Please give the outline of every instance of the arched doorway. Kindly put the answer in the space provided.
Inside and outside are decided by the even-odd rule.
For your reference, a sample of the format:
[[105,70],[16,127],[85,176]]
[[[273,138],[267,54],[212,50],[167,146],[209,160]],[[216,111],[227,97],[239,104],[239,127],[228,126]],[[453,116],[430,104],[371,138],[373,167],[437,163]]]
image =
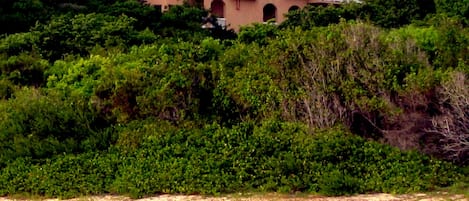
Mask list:
[[265,22],[272,19],[276,20],[276,16],[277,8],[276,9],[275,5],[268,3],[270,4],[265,5],[263,9],[263,21]]
[[224,9],[225,3],[221,0],[214,0],[213,2],[212,0],[211,7],[211,13],[217,17],[223,18],[224,16]]
[[289,12],[295,11],[300,9],[299,6],[294,5],[292,6],[288,9],[288,13]]

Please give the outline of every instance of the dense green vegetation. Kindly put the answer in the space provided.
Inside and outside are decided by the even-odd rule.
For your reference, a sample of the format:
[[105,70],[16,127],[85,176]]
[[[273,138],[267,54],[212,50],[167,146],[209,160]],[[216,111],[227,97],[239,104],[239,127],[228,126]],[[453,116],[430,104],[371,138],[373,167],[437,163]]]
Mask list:
[[[428,190],[469,182],[469,79],[469,30],[467,26],[467,0],[449,1],[410,0],[405,8],[393,1],[376,0],[336,7],[309,7],[288,14],[289,19],[279,26],[260,24],[244,27],[235,37],[230,30],[202,30],[199,21],[206,11],[191,7],[177,6],[162,14],[154,8],[135,1],[79,1],[73,3],[56,1],[14,1],[2,0],[0,8],[1,22],[15,22],[16,27],[2,27],[0,42],[0,196],[21,194],[69,197],[87,194],[117,193],[138,197],[158,193],[216,194],[244,191],[317,192],[328,195],[380,192],[402,193]],[[44,13],[45,9],[53,9],[52,13]]]
[[[128,194],[134,197],[157,193],[213,193],[257,190],[266,191],[294,192],[298,191],[311,192],[319,192],[330,195],[366,192],[395,192],[400,193],[432,189],[436,186],[449,185],[461,176],[455,167],[443,162],[434,160],[413,152],[403,153],[398,150],[337,131],[321,132],[313,137],[309,134],[304,126],[292,123],[283,123],[276,121],[263,121],[256,126],[253,122],[245,122],[230,128],[224,128],[216,124],[207,125],[200,129],[189,129],[172,126],[152,120],[131,122],[127,127],[119,129],[120,145],[105,152],[60,155],[37,164],[30,158],[18,159],[3,169],[0,180],[3,187],[1,193],[29,193],[68,197],[84,193],[102,193],[106,192]],[[131,139],[140,139],[138,144]]]

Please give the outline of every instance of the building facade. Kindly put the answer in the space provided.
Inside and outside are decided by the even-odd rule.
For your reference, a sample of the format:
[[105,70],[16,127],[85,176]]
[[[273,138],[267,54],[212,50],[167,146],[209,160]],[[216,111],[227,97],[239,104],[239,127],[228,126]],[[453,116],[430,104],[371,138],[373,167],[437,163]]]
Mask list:
[[[285,14],[292,10],[300,9],[309,4],[315,4],[319,5],[330,4],[340,4],[345,0],[193,0],[188,2],[193,5],[199,5],[210,11],[212,15],[218,18],[217,22],[222,26],[225,26],[230,29],[239,30],[239,27],[253,23],[260,23],[269,21],[273,21],[279,23],[285,20]],[[150,5],[160,6],[163,12],[168,9],[172,5],[182,5],[185,0],[146,0]]]

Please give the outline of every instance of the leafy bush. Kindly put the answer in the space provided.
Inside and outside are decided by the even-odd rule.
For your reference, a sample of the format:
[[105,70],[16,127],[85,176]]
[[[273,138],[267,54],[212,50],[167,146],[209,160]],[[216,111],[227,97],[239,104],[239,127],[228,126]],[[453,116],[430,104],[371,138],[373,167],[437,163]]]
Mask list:
[[94,4],[92,9],[96,9],[94,12],[118,17],[124,15],[136,19],[135,26],[136,30],[143,30],[147,28],[153,31],[156,31],[159,24],[162,13],[158,8],[150,5],[145,4],[140,1],[136,0],[120,0],[118,1],[109,1],[109,4],[104,3],[101,1],[94,1],[93,4]]
[[8,56],[18,55],[22,53],[29,53],[37,49],[38,37],[37,33],[35,32],[28,32],[24,33],[20,33],[12,34],[8,35],[0,40],[0,53],[3,54],[10,55]]
[[52,156],[64,153],[75,153],[81,151],[89,151],[102,149],[108,147],[109,139],[105,139],[107,134],[104,132],[98,132],[105,124],[94,117],[93,111],[88,108],[82,101],[69,99],[64,101],[58,96],[52,92],[45,93],[35,89],[24,88],[15,92],[12,98],[0,102],[1,119],[0,126],[1,151],[0,152],[0,164],[4,165],[14,160],[19,157],[30,157],[34,159],[48,158]]
[[121,132],[137,132],[139,143],[134,145],[127,144],[129,135],[121,135],[117,149],[112,148],[107,152],[102,152],[57,156],[40,163],[27,159],[18,158],[4,165],[0,174],[1,195],[24,192],[43,195],[67,197],[86,194],[109,193],[127,194],[136,197],[158,193],[194,193],[211,194],[244,191],[321,192],[325,194],[336,195],[370,192],[389,192],[400,193],[427,190],[440,186],[449,186],[461,177],[459,169],[451,164],[435,160],[414,152],[404,153],[395,148],[368,141],[336,129],[318,133],[314,136],[310,135],[304,125],[293,123],[286,123],[273,120],[265,121],[258,125],[250,122],[245,122],[230,128],[214,124],[208,125],[201,129],[190,128],[190,124],[175,126],[162,122],[151,121],[134,122],[127,128],[123,127]]
[[388,28],[394,28],[404,26],[416,21],[420,21],[426,19],[427,16],[435,14],[436,10],[434,0],[428,0],[365,0],[359,3],[345,3],[338,6],[307,6],[301,10],[293,12],[287,14],[287,20],[281,25],[285,27],[301,27],[305,29],[310,29],[319,26],[326,26],[330,24],[335,24],[339,23],[341,19],[346,20],[366,20],[378,26]]
[[0,100],[3,99],[7,99],[11,97],[14,91],[14,84],[10,82],[11,81],[5,79],[1,79],[0,82]]
[[116,117],[118,121],[125,122],[139,118],[156,117],[177,122],[186,119],[195,119],[208,117],[211,112],[212,90],[218,77],[210,62],[217,59],[221,54],[223,47],[218,40],[207,38],[198,44],[188,43],[152,45],[131,48],[129,53],[120,53],[103,56],[94,55],[87,59],[76,60],[71,62],[57,61],[46,73],[48,77],[48,86],[59,89],[64,93],[85,96],[101,114],[110,118]]
[[272,50],[263,57],[271,59],[261,66],[269,66],[268,74],[283,94],[282,98],[277,99],[280,104],[265,107],[281,107],[282,116],[287,119],[300,119],[314,127],[329,127],[339,122],[350,124],[354,112],[359,112],[367,116],[377,112],[381,117],[370,117],[370,119],[380,119],[396,112],[392,101],[394,95],[404,90],[406,76],[431,68],[424,53],[420,51],[412,41],[405,39],[391,40],[380,28],[361,23],[347,23],[343,22],[338,25],[316,28],[306,31],[299,29],[286,30],[266,48]]
[[109,192],[108,188],[114,179],[114,174],[120,164],[120,159],[118,154],[109,153],[105,154],[86,153],[75,156],[71,155],[63,155],[47,160],[40,164],[34,164],[31,160],[19,158],[3,169],[0,175],[0,182],[5,188],[0,189],[0,195],[10,195],[20,193],[28,193],[32,195],[43,195],[49,197],[54,197],[69,198],[81,195],[100,194]]
[[366,0],[363,7],[361,8],[362,12],[361,15],[369,18],[373,22],[380,26],[385,27],[398,27],[404,25],[409,24],[413,21],[418,20],[423,20],[427,15],[435,13],[435,2],[432,0],[407,0],[403,1],[397,0]]
[[[229,192],[243,190],[282,191],[318,191],[328,194],[345,194],[375,191],[384,192],[406,192],[424,190],[440,185],[449,185],[460,176],[449,164],[432,160],[415,153],[401,153],[396,149],[373,143],[335,131],[320,134],[316,137],[310,136],[305,132],[305,128],[299,125],[269,121],[257,126],[248,123],[244,123],[229,129],[214,125],[208,126],[201,130],[175,130],[157,131],[159,126],[151,126],[156,133],[146,129],[147,136],[142,145],[125,163],[130,165],[120,171],[115,186],[118,193],[129,193],[134,197],[157,193],[204,193]],[[435,180],[438,173],[446,171],[453,173],[448,179]],[[403,171],[406,179],[400,178]]]
[[339,195],[348,194],[361,193],[361,189],[363,184],[361,184],[359,179],[352,176],[348,174],[344,173],[339,170],[334,170],[323,175],[318,181],[318,185],[320,189],[320,192],[326,195]]
[[67,55],[86,55],[93,48],[98,45],[104,47],[116,47],[114,46],[126,47],[131,45],[130,43],[136,34],[136,31],[133,26],[135,19],[124,15],[117,17],[100,14],[79,14],[75,16],[65,15],[54,17],[48,24],[40,24],[31,29],[39,34],[39,47],[42,54],[47,58],[54,61],[62,58]]
[[45,82],[43,73],[48,68],[48,62],[42,59],[37,55],[33,53],[29,54],[25,53],[21,53],[21,54],[13,56],[8,57],[4,57],[0,62],[0,78],[9,80],[15,84],[19,85],[34,86],[40,86]]
[[204,17],[208,14],[204,10],[194,7],[186,6],[188,5],[180,6],[176,5],[171,7],[170,9],[161,16],[160,23],[156,32],[160,35],[166,37],[170,37],[181,38],[187,41],[197,41],[208,35],[208,31],[201,28],[202,17]]
[[304,29],[310,29],[314,27],[323,26],[327,26],[331,24],[336,24],[343,20],[354,20],[359,18],[359,14],[361,10],[362,5],[354,3],[346,3],[340,6],[332,6],[334,5],[326,6],[317,6],[309,5],[300,10],[290,12],[286,15],[287,19],[281,25],[282,28],[291,27],[300,27]]
[[239,34],[238,38],[240,42],[248,43],[252,43],[254,42],[262,46],[268,45],[267,44],[267,42],[269,38],[273,38],[275,37],[277,32],[277,28],[275,25],[271,24],[255,24],[252,26],[246,26],[241,28]]
[[466,26],[469,25],[469,1],[465,0],[435,0],[436,9],[437,13],[449,16],[458,18],[463,21],[463,22]]

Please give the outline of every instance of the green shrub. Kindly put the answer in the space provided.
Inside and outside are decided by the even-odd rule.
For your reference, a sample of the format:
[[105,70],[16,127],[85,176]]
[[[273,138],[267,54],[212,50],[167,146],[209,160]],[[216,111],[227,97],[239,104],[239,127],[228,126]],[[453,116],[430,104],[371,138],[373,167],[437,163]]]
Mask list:
[[[0,102],[0,140],[0,164],[5,164],[19,157],[47,158],[64,153],[74,153],[82,151],[86,148],[90,151],[102,149],[108,147],[109,139],[103,139],[110,134],[105,132],[100,132],[102,126],[106,126],[104,122],[100,122],[94,115],[92,111],[80,100],[73,100],[69,99],[65,101],[52,92],[45,93],[35,89],[24,88],[15,92],[12,98]],[[99,140],[91,140],[95,138]]]
[[0,82],[0,100],[3,99],[7,99],[11,97],[14,92],[14,84],[10,81],[6,79],[1,79]]
[[[33,168],[36,168],[32,164],[31,159],[27,158],[19,158],[16,160],[14,160],[7,164],[0,164],[0,196],[3,196],[24,193],[29,193],[34,194],[30,187],[31,183],[28,180],[29,175]],[[38,182],[37,179],[33,181]]]
[[[307,134],[304,127],[297,124],[283,123],[275,121],[267,121],[259,125],[243,123],[230,129],[213,125],[207,126],[202,130],[180,130],[176,129],[163,131],[156,129],[146,131],[147,135],[138,149],[133,152],[129,152],[127,165],[121,169],[112,189],[119,193],[127,193],[135,197],[157,193],[222,193],[247,190],[252,191],[311,191],[334,195],[350,194],[366,192],[411,192],[427,190],[437,186],[445,186],[457,180],[460,176],[457,169],[449,164],[430,159],[414,152],[404,154],[398,150],[353,136],[348,135],[336,130],[319,134],[315,137]],[[446,170],[450,175],[444,179],[435,175]]]
[[4,57],[0,62],[0,77],[3,79],[7,79],[17,85],[37,86],[41,86],[44,82],[44,72],[48,66],[48,62],[42,59],[37,55],[33,54],[21,53],[21,54],[8,57]]
[[195,7],[185,5],[181,6],[177,5],[172,7],[161,16],[157,32],[160,35],[164,37],[170,37],[182,39],[186,41],[198,41],[202,40],[206,36],[208,36],[208,31],[201,28],[201,19],[207,15],[206,11]]
[[469,1],[465,0],[435,0],[436,10],[438,14],[446,15],[451,17],[455,17],[461,19],[466,26],[469,25]]
[[[19,158],[3,165],[0,174],[0,191],[3,195],[7,194],[26,193],[54,196],[68,197],[87,194],[110,193],[126,194],[136,198],[157,193],[214,194],[241,191],[318,192],[330,195],[338,195],[371,192],[384,192],[403,193],[430,190],[436,187],[451,185],[462,177],[460,169],[448,163],[435,160],[414,152],[402,152],[395,148],[368,141],[337,129],[319,132],[314,136],[310,135],[305,126],[295,123],[287,123],[274,120],[264,121],[260,124],[246,122],[229,128],[214,124],[198,129],[182,126],[175,127],[163,122],[150,121],[136,122],[129,126],[128,131],[142,132],[137,143],[131,146],[122,140],[118,140],[120,144],[117,149],[112,148],[107,152],[97,152],[75,155],[59,155],[38,163],[28,159]],[[121,134],[122,139],[130,136]]]
[[462,28],[461,21],[456,18],[451,18],[439,15],[432,18],[429,23],[431,25],[427,27],[419,27],[414,25],[410,25],[402,28],[390,31],[388,35],[389,39],[398,39],[413,40],[419,48],[425,51],[429,58],[429,62],[436,68],[442,68],[444,69],[457,67],[460,61],[467,63],[468,60],[467,55],[467,46],[469,43],[468,32],[467,28]]
[[106,2],[106,0],[89,1],[89,3],[95,5],[90,5],[89,9],[94,10],[95,8],[94,12],[119,17],[117,16],[125,15],[130,17],[136,19],[135,26],[136,30],[143,30],[147,28],[153,31],[157,30],[160,20],[162,13],[157,7],[146,4],[141,1],[133,0],[128,0],[110,1]]
[[38,37],[40,42],[38,45],[41,54],[46,58],[53,61],[63,58],[68,55],[73,55],[77,54],[85,57],[95,46],[110,47],[117,47],[122,48],[131,46],[137,33],[133,26],[135,19],[124,15],[117,17],[94,13],[92,14],[80,14],[73,16],[68,15],[56,16],[50,20],[48,24],[37,24],[32,30]]
[[359,14],[364,11],[360,10],[362,6],[361,4],[351,3],[345,3],[340,6],[330,5],[326,6],[322,6],[308,5],[302,9],[297,11],[289,12],[286,16],[287,18],[281,25],[282,28],[289,27],[300,27],[306,30],[314,28],[312,27],[326,26],[339,23],[342,20],[354,20],[359,18]]
[[25,33],[20,33],[12,34],[8,35],[0,40],[0,54],[6,54],[11,56],[14,55],[18,55],[22,53],[31,52],[37,49],[38,37],[37,33],[35,32],[29,32]]
[[276,35],[278,30],[277,26],[276,26],[272,24],[255,24],[252,26],[246,26],[241,28],[239,33],[238,36],[238,40],[241,42],[248,43],[252,43],[254,42],[262,46],[268,45],[267,44],[269,40],[269,38],[274,38]]
[[388,0],[365,0],[359,3],[354,2],[341,4],[340,6],[307,6],[301,10],[293,12],[287,14],[287,20],[281,25],[287,27],[301,27],[304,29],[310,29],[319,26],[326,26],[330,24],[337,24],[341,19],[346,20],[366,20],[378,26],[388,28],[398,27],[406,25],[416,21],[423,20],[428,16],[433,14],[436,12],[435,3],[433,0],[408,0],[404,1]]
[[34,164],[29,160],[20,158],[14,161],[2,170],[0,176],[0,180],[5,188],[0,188],[0,195],[12,195],[22,193],[27,193],[33,195],[41,195],[49,197],[54,197],[69,198],[84,195],[100,194],[109,192],[108,186],[114,181],[115,173],[121,160],[118,154],[110,153],[105,154],[97,153],[88,153],[75,156],[71,155],[63,155],[49,159],[39,164]]
[[332,196],[336,195],[351,194],[361,193],[362,185],[360,179],[354,177],[350,175],[339,170],[334,170],[324,174],[319,178],[318,183],[319,188],[321,193]]

